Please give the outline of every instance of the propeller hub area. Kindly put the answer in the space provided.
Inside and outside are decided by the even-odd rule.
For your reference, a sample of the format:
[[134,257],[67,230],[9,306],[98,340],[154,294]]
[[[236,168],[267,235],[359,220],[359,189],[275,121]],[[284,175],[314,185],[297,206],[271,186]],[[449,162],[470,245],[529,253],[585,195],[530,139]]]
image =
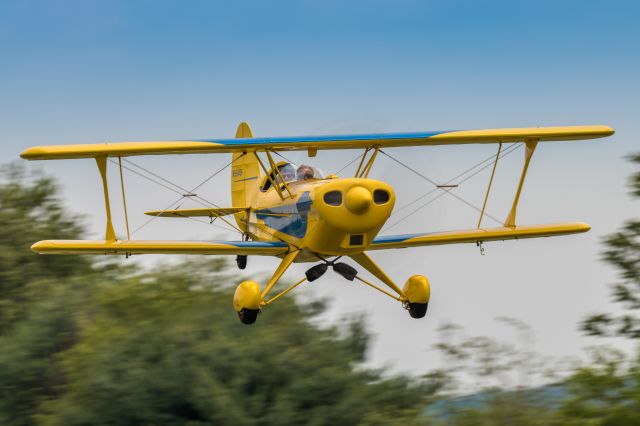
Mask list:
[[366,213],[369,209],[373,201],[372,193],[367,189],[361,186],[355,186],[348,190],[345,199],[345,206],[351,213],[359,215]]

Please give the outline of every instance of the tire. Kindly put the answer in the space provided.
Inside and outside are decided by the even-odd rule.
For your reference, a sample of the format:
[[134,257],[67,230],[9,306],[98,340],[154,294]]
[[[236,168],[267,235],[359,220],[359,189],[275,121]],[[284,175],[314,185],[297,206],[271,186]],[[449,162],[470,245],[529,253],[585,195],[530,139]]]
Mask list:
[[246,268],[247,264],[247,260],[248,256],[246,255],[238,255],[236,258],[237,265],[240,270],[244,270]]
[[259,311],[258,309],[252,309],[242,308],[238,313],[239,318],[242,323],[248,325],[253,324],[256,322]]
[[412,318],[422,318],[426,315],[428,306],[428,303],[409,303],[409,313]]

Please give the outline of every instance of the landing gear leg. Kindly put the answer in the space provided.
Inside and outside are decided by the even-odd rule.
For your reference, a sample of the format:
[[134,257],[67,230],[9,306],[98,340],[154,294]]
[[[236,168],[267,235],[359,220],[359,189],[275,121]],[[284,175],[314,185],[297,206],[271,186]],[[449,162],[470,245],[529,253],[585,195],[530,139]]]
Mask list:
[[400,297],[394,296],[361,279],[360,280],[373,287],[379,290],[393,298],[402,302],[412,318],[423,318],[426,314],[428,307],[430,296],[430,285],[428,279],[421,275],[415,275],[409,278],[405,284],[403,289],[400,289],[372,259],[364,252],[350,256],[351,258],[384,283]]
[[247,264],[247,260],[248,256],[246,255],[238,255],[236,258],[236,262],[238,267],[240,270],[244,270],[246,268]]
[[[262,307],[270,301],[265,301],[266,297],[277,282],[299,254],[299,251],[290,251],[284,258],[265,287],[265,289],[261,291],[258,283],[251,281],[245,281],[239,284],[234,294],[233,301],[233,305],[239,317],[240,321],[244,324],[254,324]],[[246,256],[241,255],[237,257],[238,263],[243,257],[246,266]],[[238,266],[241,266],[239,262]]]

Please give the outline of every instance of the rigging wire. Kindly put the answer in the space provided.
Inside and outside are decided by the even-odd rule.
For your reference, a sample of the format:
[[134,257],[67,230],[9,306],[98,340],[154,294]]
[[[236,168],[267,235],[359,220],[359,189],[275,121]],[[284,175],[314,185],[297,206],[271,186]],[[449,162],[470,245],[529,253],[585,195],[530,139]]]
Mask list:
[[[192,189],[190,191],[184,188],[129,160],[127,160],[128,163],[168,183],[185,192],[184,193],[169,187],[146,176],[128,167],[122,166],[126,169],[171,191],[179,194],[181,197],[160,211],[155,215],[133,231],[131,234],[134,234],[153,221],[163,212],[172,209],[184,199],[188,196],[195,202],[206,207],[211,207],[197,199],[200,199],[216,207],[220,207],[198,195],[191,197],[194,191],[201,187],[207,182],[233,164],[233,160],[212,174]],[[190,220],[219,228],[229,232],[229,229],[225,227],[205,221],[196,219],[191,217],[186,217]],[[244,235],[242,231],[223,217],[218,216],[223,222],[232,227],[236,231]],[[267,229],[262,229],[262,231],[268,234],[281,242],[283,240]]]
[[[448,193],[476,210],[481,212],[480,209],[463,199],[450,192],[450,189],[436,187],[422,196],[401,208],[397,212],[401,211],[414,204],[418,201],[435,192],[440,188],[444,191],[435,197],[421,205],[384,229],[384,231],[388,231],[417,212]],[[495,154],[489,158],[484,160],[453,178],[446,182],[447,184],[477,168],[479,166],[488,161],[488,159],[495,158]],[[492,165],[492,163],[488,163],[473,173],[458,182],[459,185],[467,181],[483,171]],[[520,143],[514,143],[507,148],[499,158],[503,158],[515,151],[523,145]],[[382,151],[380,152],[422,177],[426,178],[416,171]],[[485,212],[484,215],[501,225],[503,225],[501,221],[493,216]],[[432,181],[427,178],[430,183]]]
[[[181,191],[179,191],[172,189],[171,190],[182,195],[191,197],[199,199],[208,204],[207,207],[212,206],[220,209],[220,206],[192,192],[198,189],[222,171],[231,164],[231,162],[226,165],[221,169],[212,174],[201,183],[197,186],[190,190],[187,189],[149,170],[130,160],[125,159],[124,161],[141,170],[159,179],[172,185]],[[203,202],[199,204],[204,205]]]
[[[231,165],[233,161],[228,163],[208,177],[190,191],[133,162],[129,160],[124,160],[128,163],[161,180],[185,192],[181,192],[164,184],[129,167],[125,166],[122,167],[139,176],[165,188],[173,192],[178,193],[181,197],[162,210],[156,215],[134,230],[131,234],[133,235],[158,217],[163,212],[172,208],[185,198],[191,195],[196,190]],[[195,195],[193,201],[206,207],[214,206],[215,207],[219,207],[219,206],[199,196]],[[229,221],[221,217],[220,218],[222,221],[231,227],[236,231],[242,233],[240,229]],[[222,229],[228,230],[229,229],[217,225],[213,225]],[[110,162],[116,164],[114,160],[109,159]],[[202,223],[206,223],[207,222],[195,220]]]
[[[385,152],[380,150],[382,153],[399,164],[421,177],[425,180],[431,183],[438,188],[438,184],[414,169],[393,157]],[[479,212],[482,212],[482,210],[476,206],[454,193],[452,191],[453,188],[444,188],[440,187],[437,189],[442,189],[444,192],[449,194],[460,201]],[[498,223],[501,223],[500,220],[485,212],[485,215]]]
[[[477,168],[481,166],[489,161],[495,161],[495,155],[493,155],[471,167],[445,182],[445,186],[454,183],[454,181],[458,179]],[[394,211],[394,214],[397,214],[424,198],[441,189],[437,187],[421,195],[409,203]],[[521,146],[517,143],[513,143],[503,150],[499,158],[503,158]],[[480,171],[484,170],[491,165],[491,163],[484,166]],[[466,179],[458,183],[459,184],[464,182],[469,179]],[[474,176],[478,173],[475,173],[470,176]]]
[[[174,186],[185,192],[181,192],[161,184],[164,187],[176,193],[180,194],[183,198],[192,197],[193,201],[205,207],[211,207],[220,208],[220,206],[194,193],[194,191],[203,186],[207,182],[231,165],[233,161],[227,164],[222,168],[215,172],[190,191],[187,189],[180,186],[133,162],[129,160],[125,160],[130,164]],[[220,217],[222,221],[231,227],[236,231],[243,233],[240,229],[224,218]],[[125,166],[126,169],[146,178],[146,177]]]
[[[337,175],[352,164],[359,160],[364,154],[360,154],[352,160],[350,161],[340,169],[336,172],[332,174]],[[275,154],[279,156],[291,164],[296,164],[293,162],[289,159],[278,152],[276,151],[271,151]]]
[[296,163],[292,161],[278,152],[279,151],[271,151],[271,152],[280,157],[289,163],[293,165],[297,164]]
[[339,175],[338,174],[340,173],[352,164],[359,160],[360,159],[366,154],[364,153],[362,153],[349,162],[339,170],[333,174]]

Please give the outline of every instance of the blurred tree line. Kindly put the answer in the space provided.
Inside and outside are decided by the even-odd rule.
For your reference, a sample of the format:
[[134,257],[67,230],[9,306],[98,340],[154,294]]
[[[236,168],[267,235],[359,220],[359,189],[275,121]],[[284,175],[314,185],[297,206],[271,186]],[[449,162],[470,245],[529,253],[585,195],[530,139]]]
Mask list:
[[[55,183],[47,177],[10,164],[0,171],[0,425],[291,425],[445,425],[615,425],[640,424],[640,360],[608,348],[593,349],[589,364],[565,366],[535,354],[528,346],[531,330],[515,319],[498,319],[518,332],[520,345],[465,335],[464,330],[452,324],[441,326],[441,337],[434,347],[443,355],[442,367],[421,377],[391,376],[363,366],[370,338],[361,317],[352,317],[340,325],[319,325],[312,319],[326,308],[324,301],[302,302],[292,297],[282,298],[255,327],[240,325],[229,302],[238,276],[222,258],[199,258],[146,271],[105,257],[37,256],[28,249],[37,240],[82,238],[82,221],[65,210]],[[637,315],[640,304],[640,222],[631,221],[605,242],[605,260],[618,268],[621,280],[611,288],[615,299],[627,309],[620,317],[602,313],[586,320],[582,328],[592,334],[640,337]],[[640,172],[633,179],[634,196],[640,196]],[[632,159],[640,165],[640,155]]]

